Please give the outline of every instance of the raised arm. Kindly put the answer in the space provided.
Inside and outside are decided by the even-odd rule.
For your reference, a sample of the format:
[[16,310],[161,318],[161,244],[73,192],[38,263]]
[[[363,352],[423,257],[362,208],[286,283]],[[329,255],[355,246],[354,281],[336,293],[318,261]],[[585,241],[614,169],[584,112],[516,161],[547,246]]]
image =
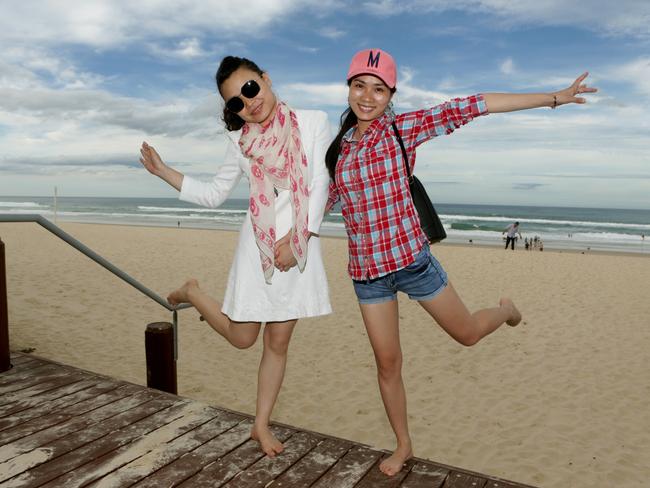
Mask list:
[[164,163],[154,148],[143,141],[140,161],[149,172],[165,181],[180,192],[179,199],[210,208],[215,208],[221,205],[226,199],[239,181],[243,173],[239,164],[238,158],[241,154],[232,141],[229,140],[223,164],[219,167],[215,176],[211,182],[202,182],[183,174]]
[[573,103],[582,104],[586,103],[586,99],[575,95],[597,92],[597,88],[589,87],[583,82],[588,75],[586,71],[574,81],[572,85],[565,89],[550,93],[511,94],[505,93],[489,93],[483,94],[488,112],[495,113],[509,112],[541,107],[548,107],[555,108],[558,106]]
[[147,170],[152,174],[161,178],[177,190],[180,191],[182,186],[184,175],[176,170],[166,165],[162,160],[156,150],[143,141],[140,151],[141,154],[140,161]]

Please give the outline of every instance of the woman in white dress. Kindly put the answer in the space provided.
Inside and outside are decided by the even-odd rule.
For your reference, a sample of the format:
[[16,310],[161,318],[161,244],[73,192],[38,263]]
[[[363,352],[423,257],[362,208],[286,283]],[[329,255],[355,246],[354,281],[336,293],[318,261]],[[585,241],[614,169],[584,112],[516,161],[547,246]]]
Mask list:
[[243,175],[249,179],[250,203],[240,234],[222,306],[202,291],[196,280],[191,279],[168,296],[170,304],[191,303],[212,327],[235,347],[243,349],[254,345],[263,324],[263,352],[259,367],[256,412],[251,437],[259,441],[264,452],[272,458],[284,448],[269,430],[270,416],[284,377],[288,346],[297,319],[327,314],[331,311],[318,234],[327,200],[329,179],[324,158],[331,137],[326,113],[317,111],[294,111],[277,99],[272,90],[270,77],[249,59],[228,56],[222,60],[216,75],[217,88],[225,102],[223,117],[228,133],[228,146],[225,158],[212,182],[200,182],[175,170],[164,163],[153,147],[143,141],[140,160],[147,170],[180,191],[180,199],[213,208],[223,203]]

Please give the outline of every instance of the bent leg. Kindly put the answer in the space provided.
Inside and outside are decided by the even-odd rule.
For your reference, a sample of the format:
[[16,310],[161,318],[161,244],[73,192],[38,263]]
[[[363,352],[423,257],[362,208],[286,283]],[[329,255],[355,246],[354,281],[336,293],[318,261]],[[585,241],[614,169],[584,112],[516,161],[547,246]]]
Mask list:
[[182,303],[191,303],[196,309],[205,319],[211,327],[235,347],[242,349],[248,348],[254,344],[258,336],[261,324],[257,322],[233,322],[229,317],[222,313],[220,304],[200,289],[198,281],[194,279],[190,279],[181,287],[170,294],[167,299],[170,304],[175,305]]
[[283,380],[286,367],[288,347],[297,320],[292,321],[268,323],[265,327],[263,335],[264,346],[258,374],[257,400],[255,424],[251,433],[252,438],[259,441],[263,450],[268,456],[273,457],[284,449],[282,443],[275,438],[269,429],[270,417],[278,396]]
[[450,282],[441,293],[429,300],[419,302],[422,306],[450,336],[462,345],[470,346],[475,344],[498,328],[504,323],[513,326],[517,325],[521,319],[521,315],[511,300],[507,298],[501,298],[499,307],[484,309],[470,313]]
[[399,337],[399,328],[398,305],[396,299],[388,302],[373,304],[360,304],[362,316],[375,357],[377,368],[379,387],[384,405],[389,421],[397,439],[397,446],[392,455],[380,464],[380,470],[387,475],[392,476],[401,470],[405,461],[412,457],[412,446],[408,429],[406,395],[401,373],[402,363],[402,354]]

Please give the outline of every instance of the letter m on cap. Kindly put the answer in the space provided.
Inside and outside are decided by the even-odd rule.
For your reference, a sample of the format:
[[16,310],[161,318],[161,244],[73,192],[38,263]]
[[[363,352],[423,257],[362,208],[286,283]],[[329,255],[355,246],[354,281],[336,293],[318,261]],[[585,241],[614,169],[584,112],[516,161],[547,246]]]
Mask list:
[[369,51],[369,55],[367,65],[367,67],[371,67],[378,68],[380,56],[381,53],[379,52],[376,53],[376,56],[373,56],[373,51]]

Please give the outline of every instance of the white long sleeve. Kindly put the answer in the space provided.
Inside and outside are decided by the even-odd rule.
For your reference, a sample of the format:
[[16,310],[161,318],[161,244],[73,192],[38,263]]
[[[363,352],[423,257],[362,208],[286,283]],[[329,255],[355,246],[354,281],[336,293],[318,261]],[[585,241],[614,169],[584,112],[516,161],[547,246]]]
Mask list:
[[311,233],[318,234],[323,219],[326,203],[327,205],[329,183],[330,179],[325,162],[325,155],[331,140],[331,133],[329,124],[327,114],[323,112],[317,112],[319,117],[315,134],[312,153],[313,157],[312,163],[313,169],[310,187],[308,229]]
[[193,203],[210,208],[215,208],[221,205],[228,197],[239,181],[243,173],[239,163],[240,153],[239,148],[235,146],[232,140],[228,138],[227,148],[223,164],[219,167],[215,176],[211,182],[203,182],[187,176],[184,176],[179,197],[180,200]]

